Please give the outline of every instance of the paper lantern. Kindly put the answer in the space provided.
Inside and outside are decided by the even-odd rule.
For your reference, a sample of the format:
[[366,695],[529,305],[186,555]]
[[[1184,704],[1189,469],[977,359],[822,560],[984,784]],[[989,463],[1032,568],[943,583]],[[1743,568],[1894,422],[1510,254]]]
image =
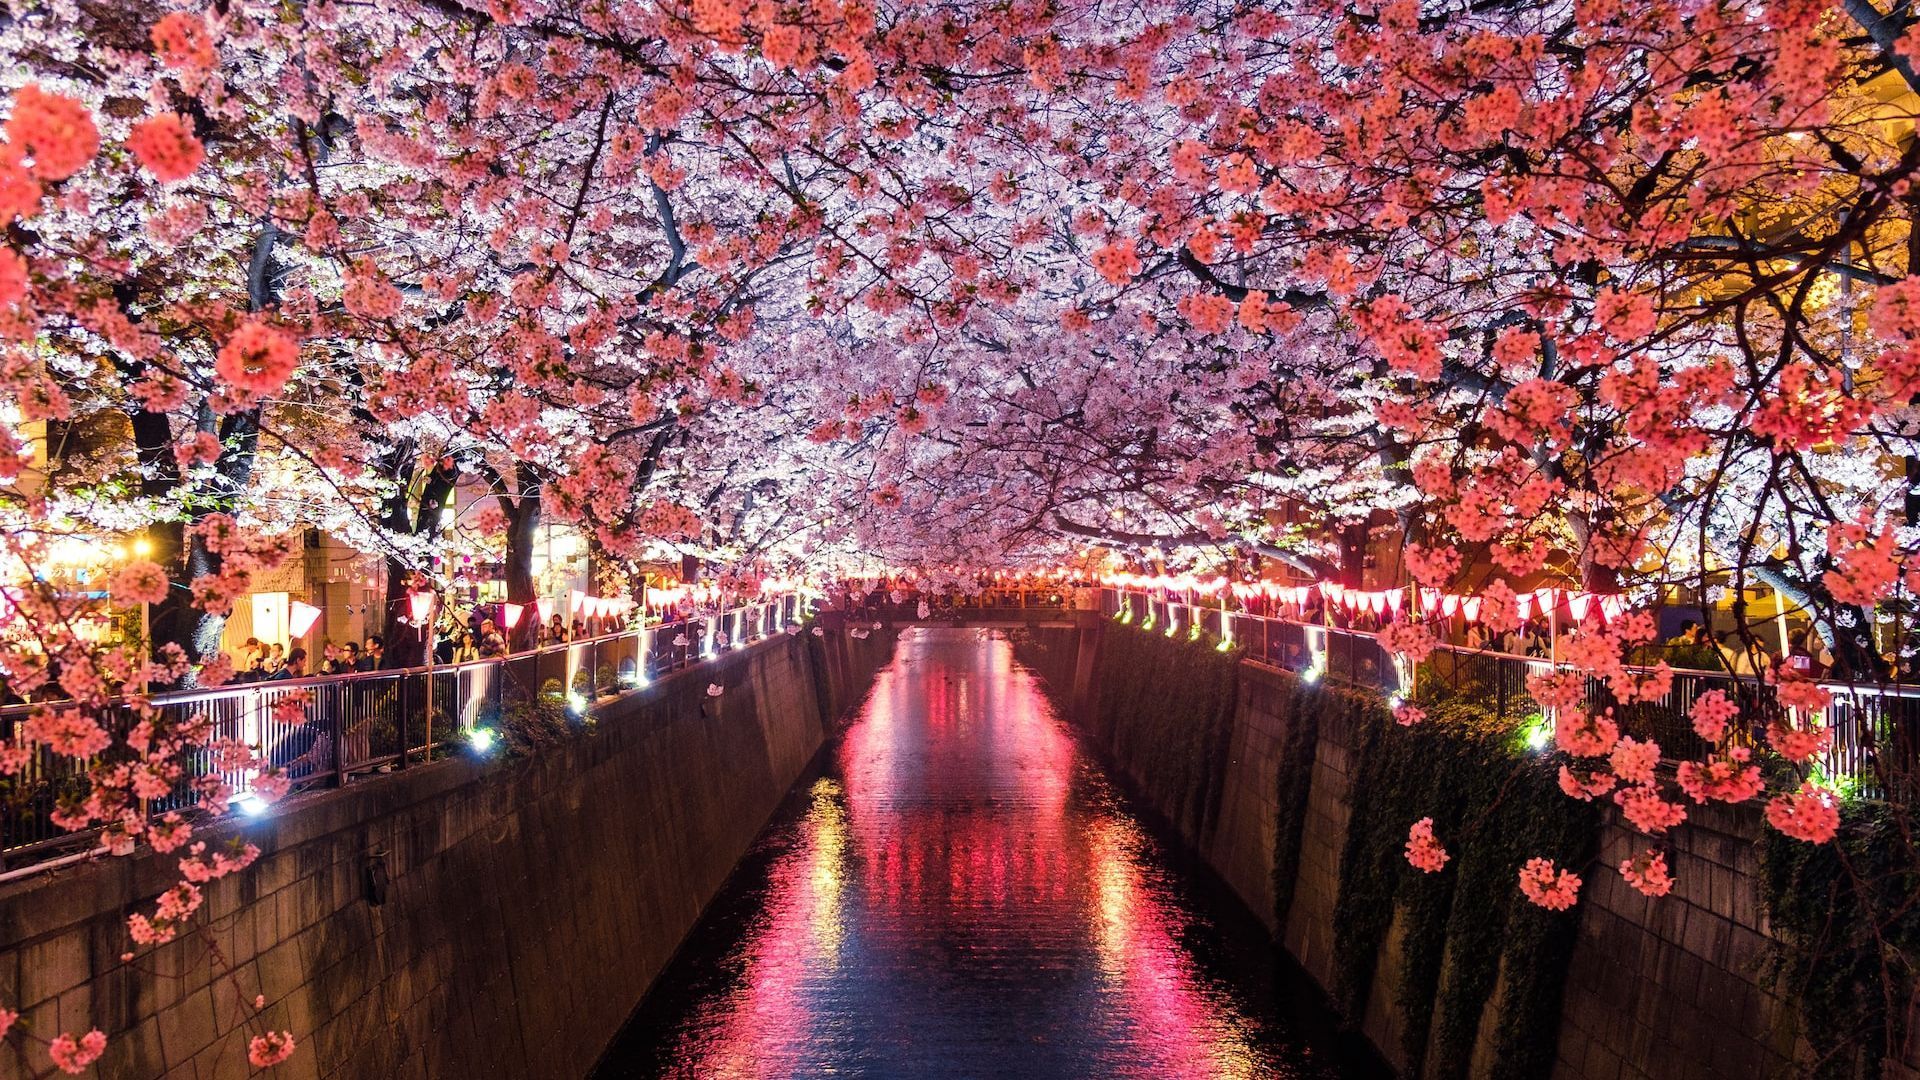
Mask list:
[[1367,607],[1371,614],[1379,616],[1386,610],[1387,604],[1386,594],[1382,592],[1374,592],[1366,595]]
[[1576,622],[1584,622],[1593,599],[1592,593],[1574,591],[1567,594],[1568,606]]
[[1400,613],[1406,596],[1404,589],[1391,589],[1384,594],[1387,606],[1397,617]]
[[429,591],[409,593],[408,600],[412,621],[417,625],[424,625],[430,616],[434,607],[435,595]]
[[1461,608],[1461,597],[1455,594],[1444,594],[1440,602],[1440,609],[1443,617],[1453,617]]
[[525,609],[525,605],[510,603],[505,603],[502,607],[502,619],[506,629],[510,631],[514,629],[522,617]]
[[1471,622],[1479,622],[1482,608],[1482,599],[1478,597],[1472,597],[1461,600],[1461,609],[1466,619]]
[[570,615],[576,617],[581,614],[588,596],[580,590],[576,589],[570,591],[570,604],[569,611]]
[[1618,619],[1624,614],[1625,606],[1625,597],[1620,594],[1609,594],[1598,597],[1604,617],[1610,622]]
[[1535,599],[1533,593],[1521,593],[1516,595],[1516,606],[1519,619],[1524,622],[1532,616]]
[[295,600],[289,606],[289,633],[292,638],[298,639],[306,636],[321,613],[321,609]]
[[1421,587],[1419,591],[1420,602],[1423,611],[1432,613],[1438,610],[1440,602],[1440,591],[1435,588]]
[[548,597],[536,598],[535,607],[542,626],[546,625],[551,620],[554,604],[553,599]]

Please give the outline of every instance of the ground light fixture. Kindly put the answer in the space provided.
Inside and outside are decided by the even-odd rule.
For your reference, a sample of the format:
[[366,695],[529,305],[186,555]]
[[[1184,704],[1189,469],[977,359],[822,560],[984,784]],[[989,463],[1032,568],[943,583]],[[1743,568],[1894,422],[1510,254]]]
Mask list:
[[1527,718],[1521,730],[1521,738],[1524,745],[1531,751],[1542,751],[1548,748],[1554,737],[1554,723],[1549,717],[1535,713]]
[[470,745],[476,753],[483,755],[489,754],[496,743],[497,735],[491,728],[483,727],[475,727],[468,732],[468,740]]
[[235,797],[232,801],[232,805],[241,813],[249,817],[260,817],[267,813],[271,803],[252,791],[247,791]]

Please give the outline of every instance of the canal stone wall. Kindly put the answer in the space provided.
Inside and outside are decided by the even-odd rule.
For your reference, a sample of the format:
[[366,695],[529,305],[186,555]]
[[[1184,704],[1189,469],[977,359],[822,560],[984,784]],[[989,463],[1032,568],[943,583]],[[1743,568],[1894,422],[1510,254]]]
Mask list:
[[[46,874],[0,891],[0,1003],[15,1006],[40,1037],[99,1026],[110,1038],[96,1075],[117,1080],[218,1080],[249,1075],[246,1048],[254,994],[267,999],[254,1030],[291,1029],[300,1049],[275,1075],[330,1078],[577,1077],[587,1073],[829,734],[892,655],[894,635],[877,630],[861,641],[837,631],[821,637],[777,637],[601,705],[594,729],[519,761],[483,761],[464,755],[305,798],[255,823],[225,825],[204,835],[215,842],[238,831],[263,851],[255,867],[207,887],[208,939],[182,939],[123,964],[127,917],[176,880],[175,857],[147,854]],[[238,972],[231,982],[216,976],[209,944]]]
[[[1800,1075],[1806,1051],[1796,1035],[1794,1009],[1776,993],[1764,969],[1768,925],[1759,898],[1759,814],[1755,807],[1690,806],[1689,820],[1670,835],[1675,892],[1656,902],[1633,891],[1610,868],[1626,858],[1635,840],[1610,807],[1600,826],[1597,857],[1589,866],[1560,1009],[1551,1076],[1559,1080],[1650,1080],[1675,1076],[1740,1078]],[[1295,675],[1249,662],[1240,665],[1220,774],[1200,780],[1180,753],[1118,755],[1117,764],[1127,780],[1273,932],[1276,940],[1324,988],[1336,984],[1335,915],[1358,764],[1360,694],[1305,685]],[[1115,677],[1115,641],[1135,646],[1124,650],[1128,693],[1151,699],[1128,703],[1129,714],[1182,712],[1167,701],[1193,648],[1111,623],[1099,637],[1036,630],[1021,642],[1021,656],[1053,686],[1093,647],[1095,679]],[[1379,951],[1366,1000],[1351,1020],[1391,1064],[1409,1072],[1399,1013],[1401,916],[1397,914]],[[1072,718],[1109,755],[1118,750],[1113,696],[1100,693]],[[1493,1039],[1507,974],[1502,972],[1484,1011],[1468,1074],[1492,1075]],[[1218,802],[1192,816],[1163,813],[1197,796]],[[1158,641],[1154,659],[1143,658],[1139,644]],[[1890,1075],[1920,1076],[1889,1061]],[[1160,745],[1177,745],[1170,730]]]

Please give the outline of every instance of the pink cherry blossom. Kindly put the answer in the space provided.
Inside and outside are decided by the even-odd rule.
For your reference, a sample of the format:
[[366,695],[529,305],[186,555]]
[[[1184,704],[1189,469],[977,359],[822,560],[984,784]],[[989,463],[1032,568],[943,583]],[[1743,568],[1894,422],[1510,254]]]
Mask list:
[[1424,817],[1411,826],[1405,849],[1406,858],[1412,866],[1426,873],[1434,873],[1443,869],[1450,856],[1434,837],[1432,817]]
[[1582,883],[1581,878],[1569,871],[1557,868],[1552,861],[1537,857],[1528,860],[1521,870],[1519,876],[1519,887],[1529,901],[1541,907],[1556,911],[1570,909],[1577,901],[1578,893]]
[[1665,854],[1655,849],[1647,849],[1620,863],[1619,870],[1622,876],[1634,889],[1649,897],[1664,896],[1671,891],[1674,883],[1669,873]]
[[285,1031],[271,1032],[253,1037],[249,1042],[248,1061],[255,1068],[271,1068],[291,1058],[296,1048],[296,1043],[291,1033]]
[[1787,836],[1812,843],[1824,843],[1833,838],[1839,828],[1840,818],[1837,798],[1833,792],[1808,781],[1797,792],[1778,794],[1769,801],[1765,813],[1768,823]]
[[54,1065],[65,1073],[77,1075],[86,1071],[105,1051],[107,1040],[103,1032],[96,1029],[78,1038],[68,1032],[55,1036],[48,1045],[48,1053]]

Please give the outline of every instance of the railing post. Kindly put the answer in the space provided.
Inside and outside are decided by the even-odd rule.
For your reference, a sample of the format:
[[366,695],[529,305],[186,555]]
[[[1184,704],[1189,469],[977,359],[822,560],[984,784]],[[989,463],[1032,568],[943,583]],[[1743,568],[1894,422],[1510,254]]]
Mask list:
[[413,696],[409,692],[410,676],[402,675],[396,679],[396,729],[399,746],[399,753],[396,769],[406,769],[408,760],[410,741],[408,734],[409,725],[408,720],[411,711],[409,698]]

